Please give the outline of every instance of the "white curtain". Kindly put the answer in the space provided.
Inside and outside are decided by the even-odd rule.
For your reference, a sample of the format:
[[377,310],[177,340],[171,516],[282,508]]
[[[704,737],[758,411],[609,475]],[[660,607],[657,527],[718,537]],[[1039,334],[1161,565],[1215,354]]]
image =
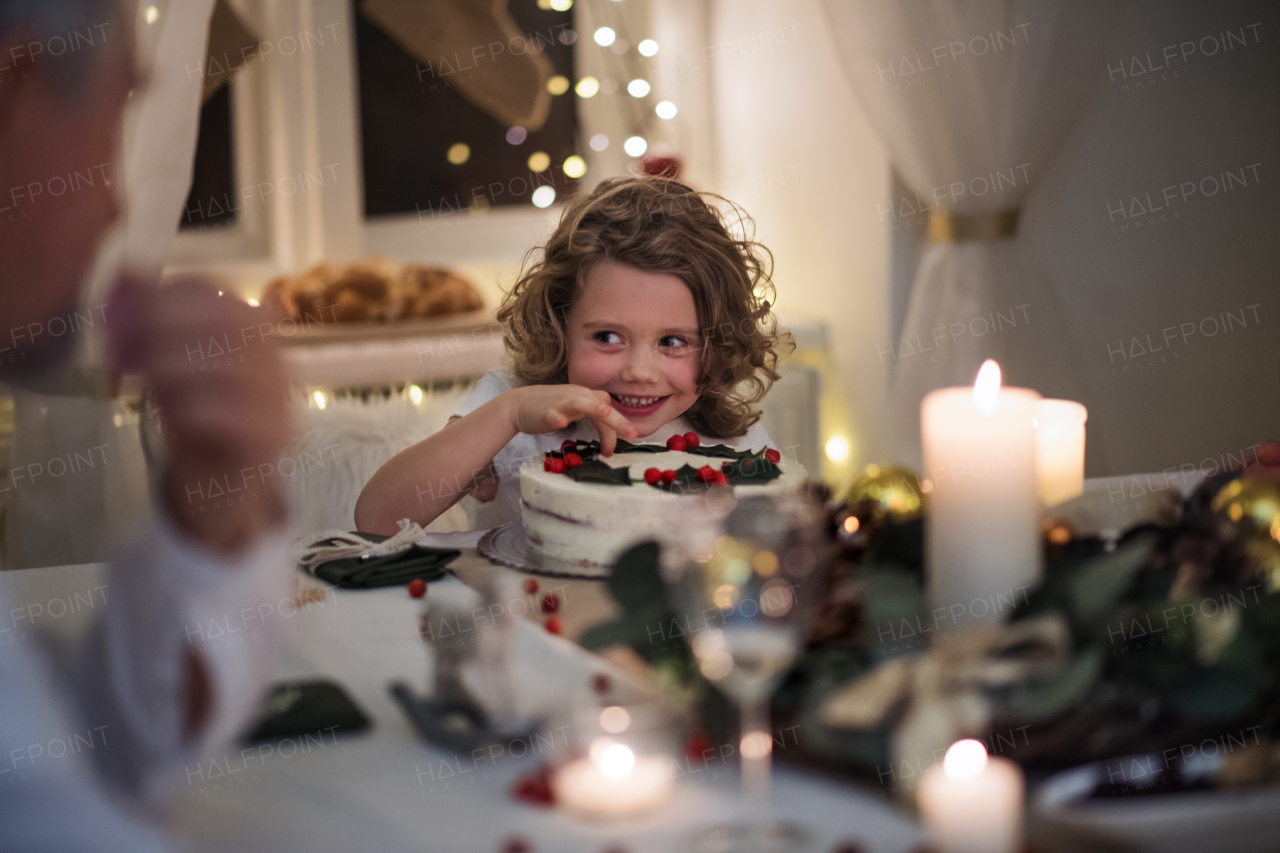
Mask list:
[[[1094,0],[915,0],[822,0],[844,68],[910,194],[895,193],[880,217],[894,228],[926,228],[926,207],[966,217],[1022,209],[1037,177],[1046,170],[1055,145],[1068,131],[1076,105],[1096,79],[1110,36],[1111,6]],[[937,387],[971,383],[983,358],[1000,360],[1008,384],[1030,385],[1048,396],[1085,397],[1083,374],[1050,283],[1029,264],[1016,236],[1011,239],[931,243],[923,253],[910,291],[905,320],[887,355],[894,365],[888,400],[897,461],[920,466],[919,403],[924,394]]]
[[[43,394],[14,390],[15,419],[12,470],[22,469],[23,495],[5,511],[5,568],[18,568],[102,561],[108,558],[123,535],[149,512],[149,494],[136,414],[99,388],[89,393]],[[105,238],[88,277],[82,302],[86,316],[101,317],[101,308],[120,270],[127,266],[146,281],[156,283],[179,222],[190,184],[201,102],[202,75],[188,72],[203,64],[213,0],[176,0],[153,4],[159,15],[149,24],[140,12],[137,21],[137,64],[147,87],[134,93],[126,107],[122,150],[118,165],[122,218]],[[86,335],[77,356],[78,368],[100,378],[104,366],[103,337]]]

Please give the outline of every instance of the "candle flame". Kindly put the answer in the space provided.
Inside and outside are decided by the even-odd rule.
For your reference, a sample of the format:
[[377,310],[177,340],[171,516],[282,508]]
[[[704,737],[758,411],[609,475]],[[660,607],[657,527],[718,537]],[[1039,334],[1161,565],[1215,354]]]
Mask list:
[[980,413],[986,416],[994,415],[998,409],[998,399],[1001,386],[1001,371],[998,363],[991,359],[987,359],[981,366],[974,384],[974,397],[977,408]]
[[630,748],[623,744],[615,743],[604,749],[599,755],[598,764],[602,773],[611,778],[620,779],[631,773],[635,764],[635,754]]
[[964,739],[954,743],[946,752],[943,763],[943,772],[949,779],[960,780],[972,778],[980,774],[986,765],[988,757],[985,747],[980,741],[972,739]]

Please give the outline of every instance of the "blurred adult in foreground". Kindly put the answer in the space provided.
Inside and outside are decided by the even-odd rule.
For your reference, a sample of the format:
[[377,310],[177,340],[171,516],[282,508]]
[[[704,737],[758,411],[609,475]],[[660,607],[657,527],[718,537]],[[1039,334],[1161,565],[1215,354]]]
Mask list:
[[[108,568],[105,609],[90,635],[76,648],[48,654],[29,631],[13,631],[0,656],[0,851],[163,850],[166,842],[148,819],[168,798],[188,788],[191,768],[204,756],[225,748],[252,711],[269,670],[275,628],[269,618],[253,620],[261,605],[276,604],[289,594],[283,504],[268,474],[288,442],[288,409],[282,364],[267,336],[246,335],[260,320],[252,309],[194,280],[157,290],[126,281],[115,289],[105,314],[114,366],[143,376],[159,407],[167,447],[154,518]],[[117,154],[123,106],[136,81],[131,35],[131,9],[114,0],[0,0],[0,381],[20,384],[57,370],[72,335],[37,334],[77,306],[78,289],[100,239],[119,214],[116,191],[106,180]],[[208,363],[199,343],[224,338],[243,342],[245,358]],[[210,625],[241,621],[248,628],[239,642],[209,642]],[[234,501],[211,495],[210,482],[239,487]],[[11,614],[14,606],[0,593],[0,613]]]

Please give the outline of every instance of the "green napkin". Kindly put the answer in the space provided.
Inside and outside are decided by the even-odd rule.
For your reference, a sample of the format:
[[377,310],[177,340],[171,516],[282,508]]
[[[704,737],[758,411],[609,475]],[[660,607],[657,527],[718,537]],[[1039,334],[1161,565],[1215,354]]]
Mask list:
[[[460,555],[460,550],[435,548],[412,544],[408,549],[392,554],[365,558],[354,557],[338,559],[319,564],[314,570],[315,577],[341,588],[366,589],[387,586],[403,585],[416,578],[430,582],[445,576],[445,566]],[[357,535],[372,542],[381,542],[388,537],[376,534],[357,533]],[[325,540],[322,545],[333,541]]]
[[283,682],[274,685],[262,704],[259,716],[251,731],[243,738],[250,743],[300,737],[306,735],[318,735],[323,746],[325,735],[333,736],[337,733],[362,731],[369,728],[370,720],[337,683],[325,679]]

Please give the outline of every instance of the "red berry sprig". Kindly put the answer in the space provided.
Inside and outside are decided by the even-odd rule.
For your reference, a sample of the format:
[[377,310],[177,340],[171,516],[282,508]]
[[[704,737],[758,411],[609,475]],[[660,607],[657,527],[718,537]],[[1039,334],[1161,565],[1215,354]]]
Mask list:
[[554,616],[547,619],[544,626],[546,631],[551,634],[560,635],[562,631],[562,624],[559,618]]
[[[538,805],[554,805],[556,801],[552,780],[553,771],[550,765],[544,763],[529,773],[519,777],[514,783],[512,792],[516,799]],[[516,848],[504,847],[504,853],[527,853],[531,848],[520,839],[524,846]],[[508,839],[509,846],[512,841],[518,839]]]
[[543,613],[553,613],[557,612],[560,606],[560,600],[557,594],[549,593],[542,596],[540,600],[540,608]]
[[579,454],[571,452],[566,452],[563,462],[565,470],[566,469],[577,467],[583,463],[582,457]]
[[561,448],[562,451],[567,450],[572,450],[576,448],[576,442],[573,440],[567,439],[562,441]]
[[565,459],[554,457],[548,457],[544,459],[544,471],[552,473],[564,473],[566,467],[566,463]]
[[670,450],[679,452],[686,450],[686,442],[684,436],[677,434],[668,438],[666,442],[666,447]]
[[776,464],[780,462],[781,456],[780,452],[773,448],[768,448],[765,452],[766,459],[771,462]]
[[650,467],[644,473],[644,480],[649,485],[656,485],[662,478],[662,471],[654,467]]
[[415,578],[409,582],[408,587],[409,594],[412,598],[419,599],[425,596],[427,589],[427,585],[425,580],[421,578]]
[[1264,443],[1258,453],[1258,461],[1263,465],[1271,467],[1280,466],[1280,442],[1272,440]]
[[708,465],[698,469],[697,473],[697,477],[700,482],[711,482],[719,472],[717,472]]
[[700,436],[694,432],[686,432],[683,436],[684,441],[687,448],[700,447]]
[[710,737],[704,731],[697,731],[689,737],[685,745],[685,754],[691,760],[705,760],[705,754],[711,747]]
[[530,595],[538,593],[539,586],[538,581],[532,578],[528,578],[523,581],[522,587],[525,592]]
[[668,469],[662,472],[662,481],[667,484],[674,483],[677,475],[675,470]]

